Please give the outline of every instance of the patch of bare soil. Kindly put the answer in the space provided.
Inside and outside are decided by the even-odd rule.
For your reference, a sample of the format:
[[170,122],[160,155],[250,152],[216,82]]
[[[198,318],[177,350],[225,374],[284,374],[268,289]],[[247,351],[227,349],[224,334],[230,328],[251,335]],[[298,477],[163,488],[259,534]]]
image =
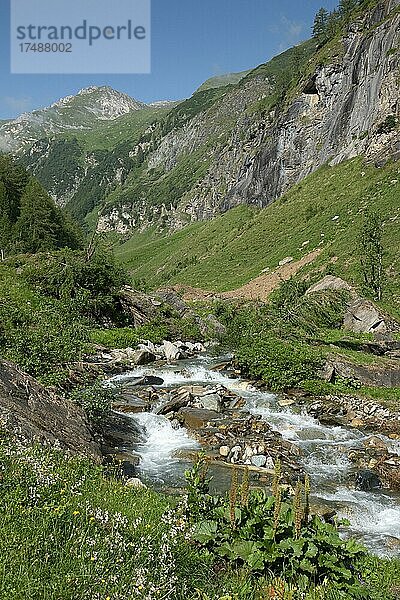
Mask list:
[[184,301],[205,301],[215,299],[230,299],[259,300],[263,301],[268,299],[269,295],[279,287],[282,282],[288,280],[300,270],[304,266],[314,261],[320,253],[321,249],[317,249],[304,256],[301,260],[290,262],[278,267],[272,272],[263,274],[237,289],[220,293],[205,290],[179,284],[174,286],[170,289],[180,294]]

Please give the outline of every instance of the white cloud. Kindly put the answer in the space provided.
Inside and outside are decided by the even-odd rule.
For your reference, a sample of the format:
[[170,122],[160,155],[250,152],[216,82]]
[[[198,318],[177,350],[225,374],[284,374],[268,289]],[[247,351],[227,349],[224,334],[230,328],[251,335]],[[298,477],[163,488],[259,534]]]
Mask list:
[[284,15],[282,15],[279,23],[271,27],[269,30],[275,34],[279,34],[280,42],[279,47],[279,51],[282,51],[288,48],[296,45],[303,40],[306,32],[306,24],[301,21],[292,20]]

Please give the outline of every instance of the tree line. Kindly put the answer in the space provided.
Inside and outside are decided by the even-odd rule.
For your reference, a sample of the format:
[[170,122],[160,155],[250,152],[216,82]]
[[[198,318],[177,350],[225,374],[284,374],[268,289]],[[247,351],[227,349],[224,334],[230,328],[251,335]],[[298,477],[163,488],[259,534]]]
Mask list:
[[14,162],[12,158],[6,155],[0,155],[0,258],[3,259],[9,255],[17,253],[31,253],[54,250],[64,247],[77,248],[81,247],[81,235],[77,227],[69,218],[56,204],[36,179],[29,175],[25,169]]
[[317,13],[314,20],[313,32],[313,36],[317,41],[319,46],[321,46],[334,37],[349,21],[354,11],[362,6],[367,4],[369,0],[340,0],[338,8],[331,12],[322,7]]

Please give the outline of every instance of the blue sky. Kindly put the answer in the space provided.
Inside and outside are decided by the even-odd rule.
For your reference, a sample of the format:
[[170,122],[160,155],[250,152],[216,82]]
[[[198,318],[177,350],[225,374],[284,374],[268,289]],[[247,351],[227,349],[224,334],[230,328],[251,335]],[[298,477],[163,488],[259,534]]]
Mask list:
[[[244,70],[255,67],[282,51],[309,37],[315,13],[322,5],[331,10],[338,4],[337,0],[152,0],[152,73],[148,75],[10,75],[9,56],[9,0],[0,0],[0,119],[13,118],[22,112],[45,106],[64,96],[76,93],[79,89],[92,85],[109,85],[138,99],[147,102],[165,99],[178,99],[189,97],[202,82],[213,75]],[[64,0],[68,2],[79,2],[79,0]]]

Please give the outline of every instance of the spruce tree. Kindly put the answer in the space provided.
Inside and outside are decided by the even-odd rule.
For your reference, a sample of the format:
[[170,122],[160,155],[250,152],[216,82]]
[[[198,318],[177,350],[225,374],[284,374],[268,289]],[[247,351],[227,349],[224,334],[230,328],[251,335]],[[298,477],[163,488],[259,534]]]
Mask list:
[[17,242],[17,248],[22,252],[36,252],[56,249],[58,246],[58,241],[62,234],[62,229],[59,216],[56,208],[52,200],[37,181],[32,179],[27,185],[23,194],[21,197],[20,214],[15,227]]
[[327,40],[327,29],[329,18],[329,14],[327,10],[322,7],[317,13],[314,20],[313,32],[313,36],[317,41],[319,45],[323,45]]

